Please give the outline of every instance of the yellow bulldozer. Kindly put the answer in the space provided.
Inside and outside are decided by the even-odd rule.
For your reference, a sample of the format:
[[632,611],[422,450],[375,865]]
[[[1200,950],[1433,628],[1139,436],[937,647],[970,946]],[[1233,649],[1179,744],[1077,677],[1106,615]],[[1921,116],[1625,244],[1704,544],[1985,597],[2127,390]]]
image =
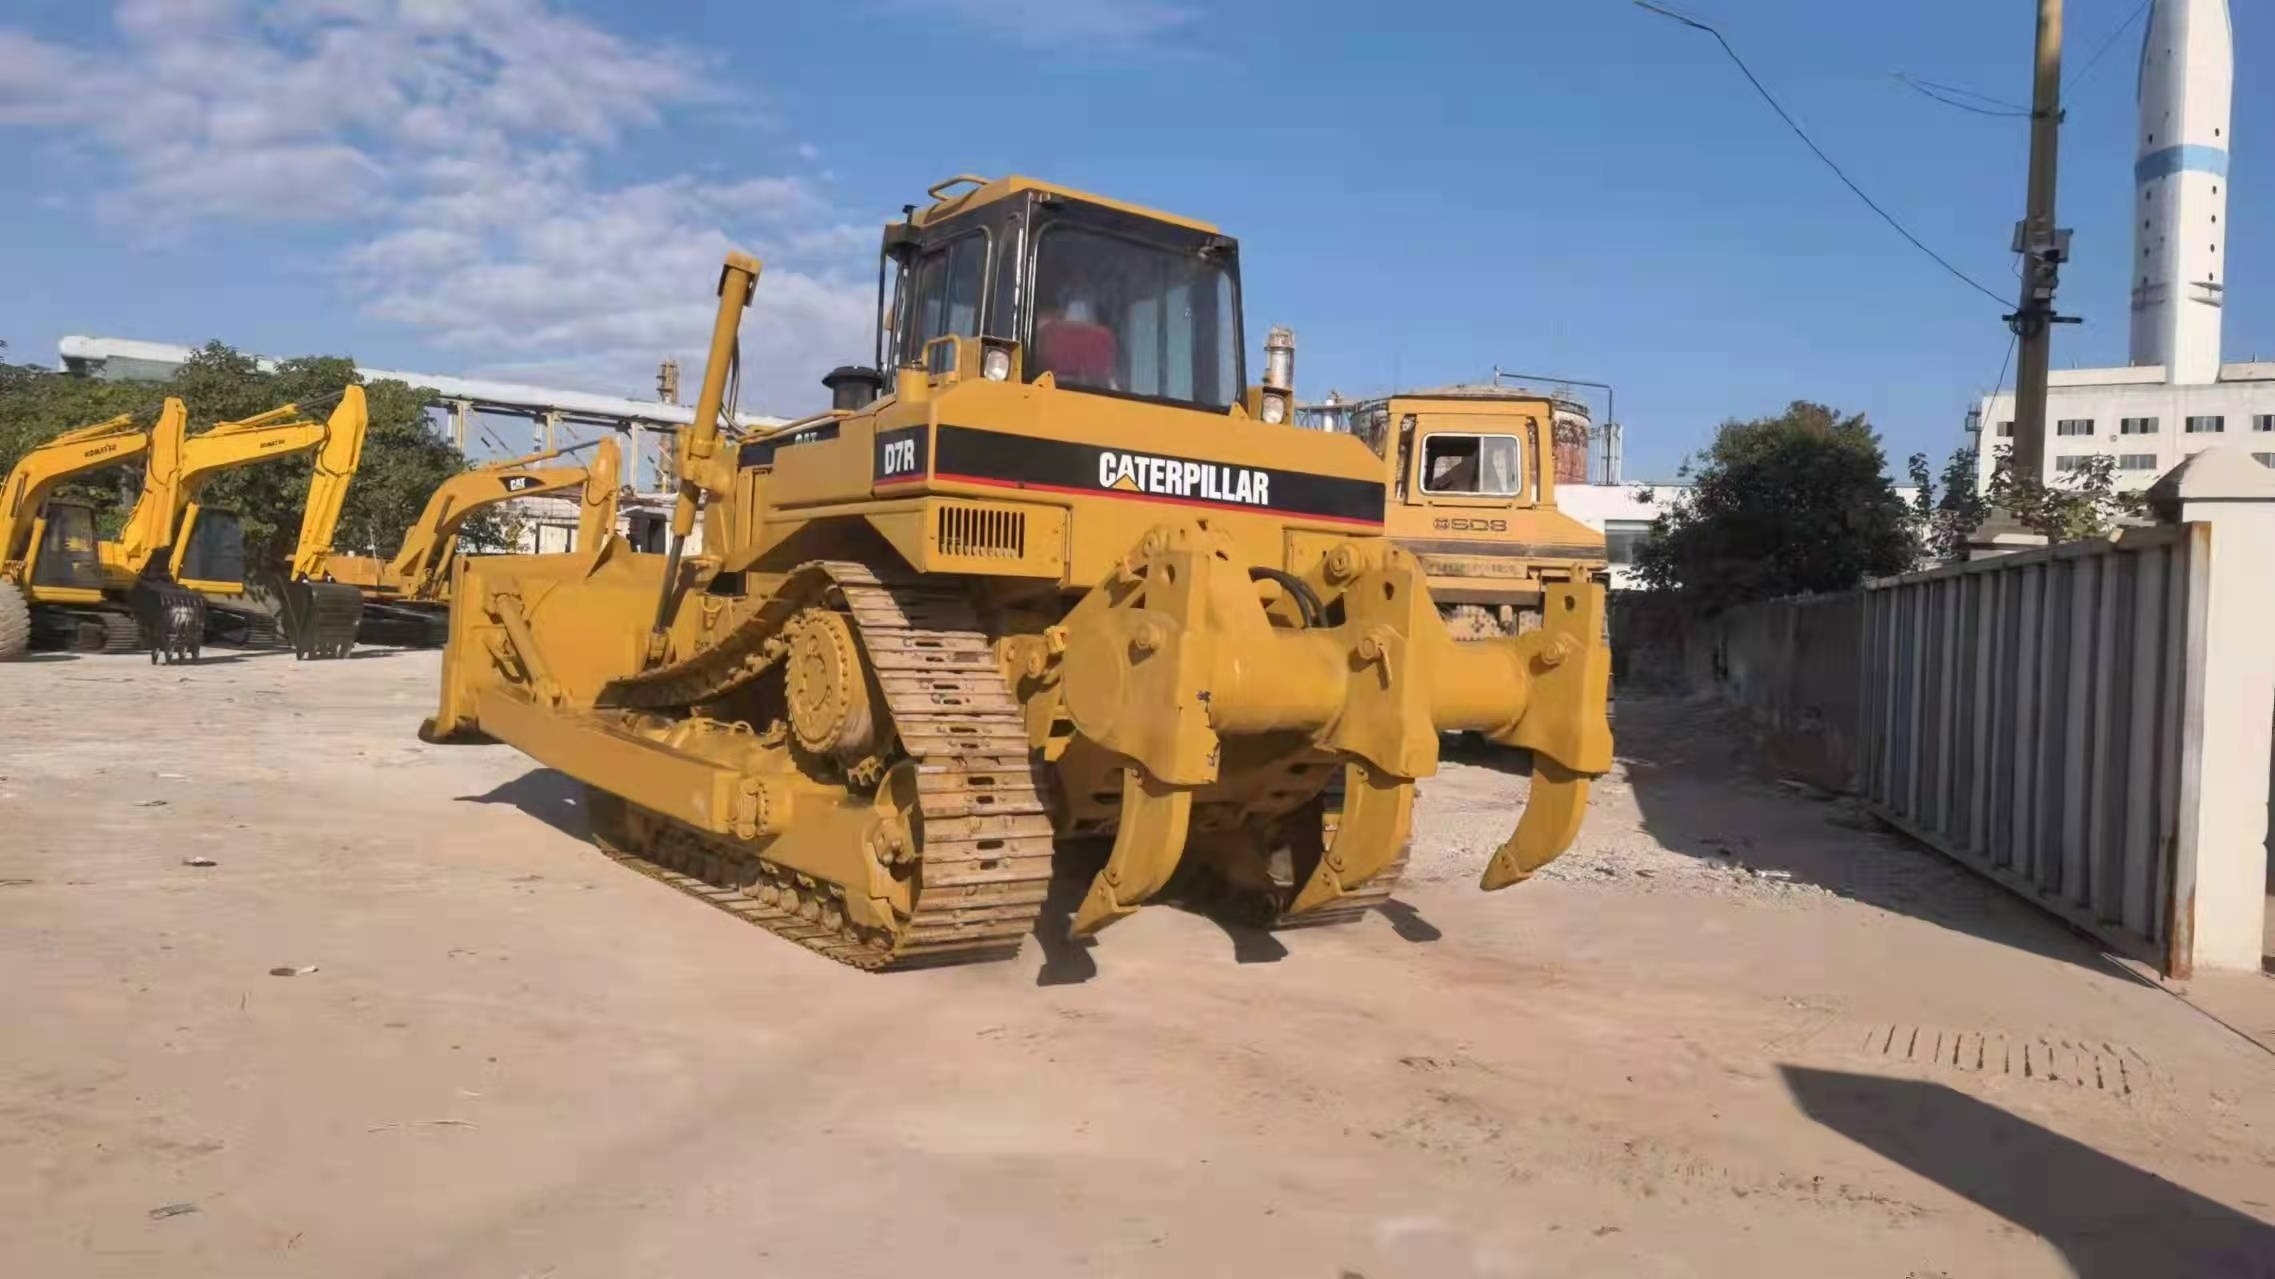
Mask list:
[[580,500],[576,553],[597,555],[615,529],[621,489],[621,451],[615,439],[605,437],[582,447],[594,450],[590,465],[545,465],[579,449],[553,450],[494,462],[457,474],[438,487],[406,530],[396,555],[386,561],[372,556],[327,555],[308,577],[353,588],[359,598],[361,636],[368,642],[409,647],[434,647],[446,641],[451,573],[465,521],[478,513],[512,500],[578,491]]
[[457,566],[438,708],[421,730],[427,741],[499,739],[586,783],[593,834],[613,856],[832,959],[870,970],[1006,957],[1038,924],[1056,854],[1104,853],[1070,924],[1087,935],[1165,893],[1277,924],[1346,921],[1387,897],[1404,863],[1417,781],[1436,770],[1441,732],[1474,731],[1531,754],[1529,803],[1481,878],[1488,890],[1523,880],[1576,838],[1591,781],[1610,766],[1603,587],[1587,580],[1543,586],[1543,624],[1521,637],[1457,644],[1447,632],[1416,559],[1386,536],[1380,459],[1359,439],[1294,427],[1292,351],[1246,384],[1237,243],[1210,225],[1028,178],[947,181],[884,233],[879,288],[898,282],[874,366],[832,373],[833,409],[757,438],[730,438],[740,315],[756,290],[758,263],[730,255],[694,418],[677,442],[679,488],[666,552],[474,557]]
[[1550,585],[1606,580],[1610,566],[1604,536],[1558,509],[1559,426],[1572,410],[1550,395],[1520,388],[1480,384],[1401,393],[1375,399],[1305,405],[1298,411],[1301,424],[1358,437],[1376,454],[1388,492],[1387,535],[1416,557],[1449,628],[1458,639],[1522,634],[1540,624]]

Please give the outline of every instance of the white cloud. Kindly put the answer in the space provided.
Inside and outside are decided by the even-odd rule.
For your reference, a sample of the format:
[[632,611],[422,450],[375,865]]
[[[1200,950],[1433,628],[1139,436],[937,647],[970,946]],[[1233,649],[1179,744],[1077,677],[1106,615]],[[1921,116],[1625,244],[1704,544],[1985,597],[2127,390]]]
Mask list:
[[991,34],[1005,34],[1033,46],[1054,48],[1071,57],[1099,49],[1152,43],[1195,23],[1200,15],[1195,9],[1158,0],[876,0],[884,8],[927,15],[942,15],[981,27]]
[[91,201],[120,234],[191,233],[215,223],[298,222],[343,229],[338,284],[373,316],[400,324],[450,353],[437,369],[550,369],[571,385],[638,394],[666,354],[693,365],[706,334],[718,259],[731,245],[761,254],[769,266],[746,330],[751,405],[810,406],[821,371],[865,352],[873,322],[868,263],[875,234],[837,208],[816,180],[785,172],[710,179],[684,175],[611,183],[594,170],[633,134],[667,124],[677,110],[720,102],[703,60],[688,51],[614,34],[542,0],[117,0],[109,31],[63,44],[0,28],[0,125],[46,130],[116,162],[119,180]]

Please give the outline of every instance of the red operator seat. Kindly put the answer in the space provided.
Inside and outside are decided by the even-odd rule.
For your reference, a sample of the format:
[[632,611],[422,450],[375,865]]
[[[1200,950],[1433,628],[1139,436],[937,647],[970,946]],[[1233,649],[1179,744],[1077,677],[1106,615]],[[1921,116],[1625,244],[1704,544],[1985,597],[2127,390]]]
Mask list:
[[1117,341],[1114,332],[1106,326],[1091,322],[1055,318],[1037,320],[1035,333],[1037,362],[1041,370],[1053,373],[1058,380],[1092,386],[1107,386],[1111,384],[1116,363]]

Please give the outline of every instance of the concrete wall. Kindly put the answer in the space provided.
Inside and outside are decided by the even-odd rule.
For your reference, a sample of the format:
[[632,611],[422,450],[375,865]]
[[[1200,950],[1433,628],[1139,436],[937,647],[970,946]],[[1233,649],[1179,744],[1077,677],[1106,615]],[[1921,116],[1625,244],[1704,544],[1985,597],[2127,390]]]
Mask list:
[[2161,525],[1874,582],[1859,591],[1759,604],[1694,619],[1662,601],[1629,597],[1614,603],[1612,633],[1621,687],[1711,695],[1748,710],[1767,731],[1765,749],[1778,773],[1857,793],[1889,823],[2046,910],[2177,978],[2199,968],[2259,969],[2269,876],[2270,797],[2275,790],[2275,592],[2275,473],[2234,447],[2195,454],[2149,490]]

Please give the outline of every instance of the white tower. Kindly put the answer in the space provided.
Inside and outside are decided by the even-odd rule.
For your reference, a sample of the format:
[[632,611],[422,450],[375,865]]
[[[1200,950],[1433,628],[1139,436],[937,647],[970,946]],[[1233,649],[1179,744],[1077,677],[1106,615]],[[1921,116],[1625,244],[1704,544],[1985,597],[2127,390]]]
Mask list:
[[2136,366],[2164,365],[2168,383],[2196,385],[2216,381],[2220,364],[2222,299],[2227,272],[2225,244],[2233,53],[2227,0],[2155,0],[2142,51],[2137,91],[2136,238],[2129,361]]

